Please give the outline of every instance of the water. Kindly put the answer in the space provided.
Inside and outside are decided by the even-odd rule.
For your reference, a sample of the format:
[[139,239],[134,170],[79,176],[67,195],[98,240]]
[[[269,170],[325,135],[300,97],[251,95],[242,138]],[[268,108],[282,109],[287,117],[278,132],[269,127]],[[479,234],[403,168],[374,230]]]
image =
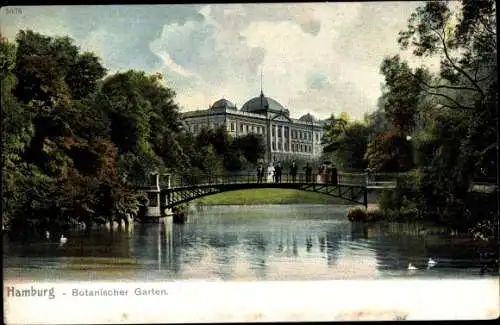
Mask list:
[[[183,225],[172,224],[170,220],[161,224],[136,224],[132,229],[104,230],[95,231],[88,237],[81,233],[67,234],[68,242],[63,246],[43,240],[28,244],[9,242],[4,237],[4,275],[6,279],[65,280],[136,280],[189,279],[245,281],[252,280],[303,280],[368,279],[399,277],[450,278],[479,277],[479,267],[475,244],[469,241],[451,238],[447,235],[422,234],[421,228],[432,229],[429,225],[385,223],[369,225],[349,223],[345,217],[347,206],[305,205],[273,205],[269,206],[220,206],[192,208],[188,222]],[[429,256],[439,262],[434,268],[426,269]],[[407,267],[410,262],[420,269],[408,272]]]

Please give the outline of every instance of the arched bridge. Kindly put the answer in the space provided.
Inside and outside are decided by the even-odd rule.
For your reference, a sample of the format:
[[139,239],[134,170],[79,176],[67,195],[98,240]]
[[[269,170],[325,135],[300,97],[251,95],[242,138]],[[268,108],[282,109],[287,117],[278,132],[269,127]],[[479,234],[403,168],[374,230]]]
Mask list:
[[256,172],[244,174],[232,175],[199,175],[187,177],[170,177],[166,184],[159,185],[159,177],[156,175],[156,186],[141,187],[148,192],[149,208],[157,207],[158,211],[164,211],[178,205],[206,196],[229,191],[248,189],[271,188],[293,189],[318,193],[340,198],[350,202],[366,206],[368,202],[368,189],[392,189],[396,187],[397,174],[382,174],[346,173],[339,172],[336,177],[321,177],[314,175],[307,177],[305,173],[298,173],[294,179],[291,175],[283,175],[281,179],[275,180],[265,175],[263,179],[259,179]]

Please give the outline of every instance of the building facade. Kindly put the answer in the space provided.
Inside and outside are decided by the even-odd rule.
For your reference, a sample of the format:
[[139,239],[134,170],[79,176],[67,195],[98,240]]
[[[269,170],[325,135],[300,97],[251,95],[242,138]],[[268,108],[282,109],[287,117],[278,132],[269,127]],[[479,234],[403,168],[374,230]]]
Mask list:
[[198,134],[203,128],[215,129],[221,127],[225,128],[230,136],[237,137],[252,134],[262,135],[266,147],[265,159],[269,162],[275,160],[290,159],[298,157],[305,159],[318,159],[323,153],[323,147],[321,141],[324,131],[325,123],[316,119],[309,113],[297,119],[291,118],[288,110],[275,100],[266,96],[261,92],[260,96],[251,99],[244,104],[239,111],[231,101],[224,99],[217,100],[210,108],[204,110],[190,111],[182,114],[183,123],[186,129],[194,134]]

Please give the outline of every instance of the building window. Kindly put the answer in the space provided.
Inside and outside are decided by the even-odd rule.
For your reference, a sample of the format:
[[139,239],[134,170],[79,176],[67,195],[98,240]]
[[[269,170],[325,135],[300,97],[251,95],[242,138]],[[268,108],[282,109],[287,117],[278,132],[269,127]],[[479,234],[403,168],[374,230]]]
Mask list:
[[252,132],[255,132],[255,126],[252,125],[252,129],[251,127]]
[[284,134],[285,138],[289,138],[289,127],[284,127]]
[[271,128],[272,134],[271,132],[273,138],[274,136],[275,138],[275,128],[272,124]]
[[240,124],[240,132],[244,132],[244,125],[242,124]]
[[247,134],[249,131],[249,125],[245,125],[246,131]]
[[275,142],[272,142],[272,150],[276,150],[276,146]]
[[233,122],[231,122],[231,130],[232,132],[235,131],[235,123]]

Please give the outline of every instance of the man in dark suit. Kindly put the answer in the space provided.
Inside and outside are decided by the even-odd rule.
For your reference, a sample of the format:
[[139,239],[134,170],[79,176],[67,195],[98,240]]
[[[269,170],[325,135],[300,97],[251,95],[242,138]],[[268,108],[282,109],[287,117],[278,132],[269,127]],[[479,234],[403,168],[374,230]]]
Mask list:
[[276,183],[280,183],[281,181],[282,167],[280,161],[278,161],[275,167],[275,174],[276,180],[275,178]]
[[257,181],[258,183],[262,183],[263,177],[263,167],[261,163],[260,162],[257,168]]
[[298,169],[296,164],[295,161],[296,160],[293,160],[291,165],[290,168],[290,174],[292,177],[292,181],[294,184],[296,180],[297,170]]
[[304,168],[306,176],[306,183],[312,182],[311,181],[312,167],[307,163],[305,168]]

